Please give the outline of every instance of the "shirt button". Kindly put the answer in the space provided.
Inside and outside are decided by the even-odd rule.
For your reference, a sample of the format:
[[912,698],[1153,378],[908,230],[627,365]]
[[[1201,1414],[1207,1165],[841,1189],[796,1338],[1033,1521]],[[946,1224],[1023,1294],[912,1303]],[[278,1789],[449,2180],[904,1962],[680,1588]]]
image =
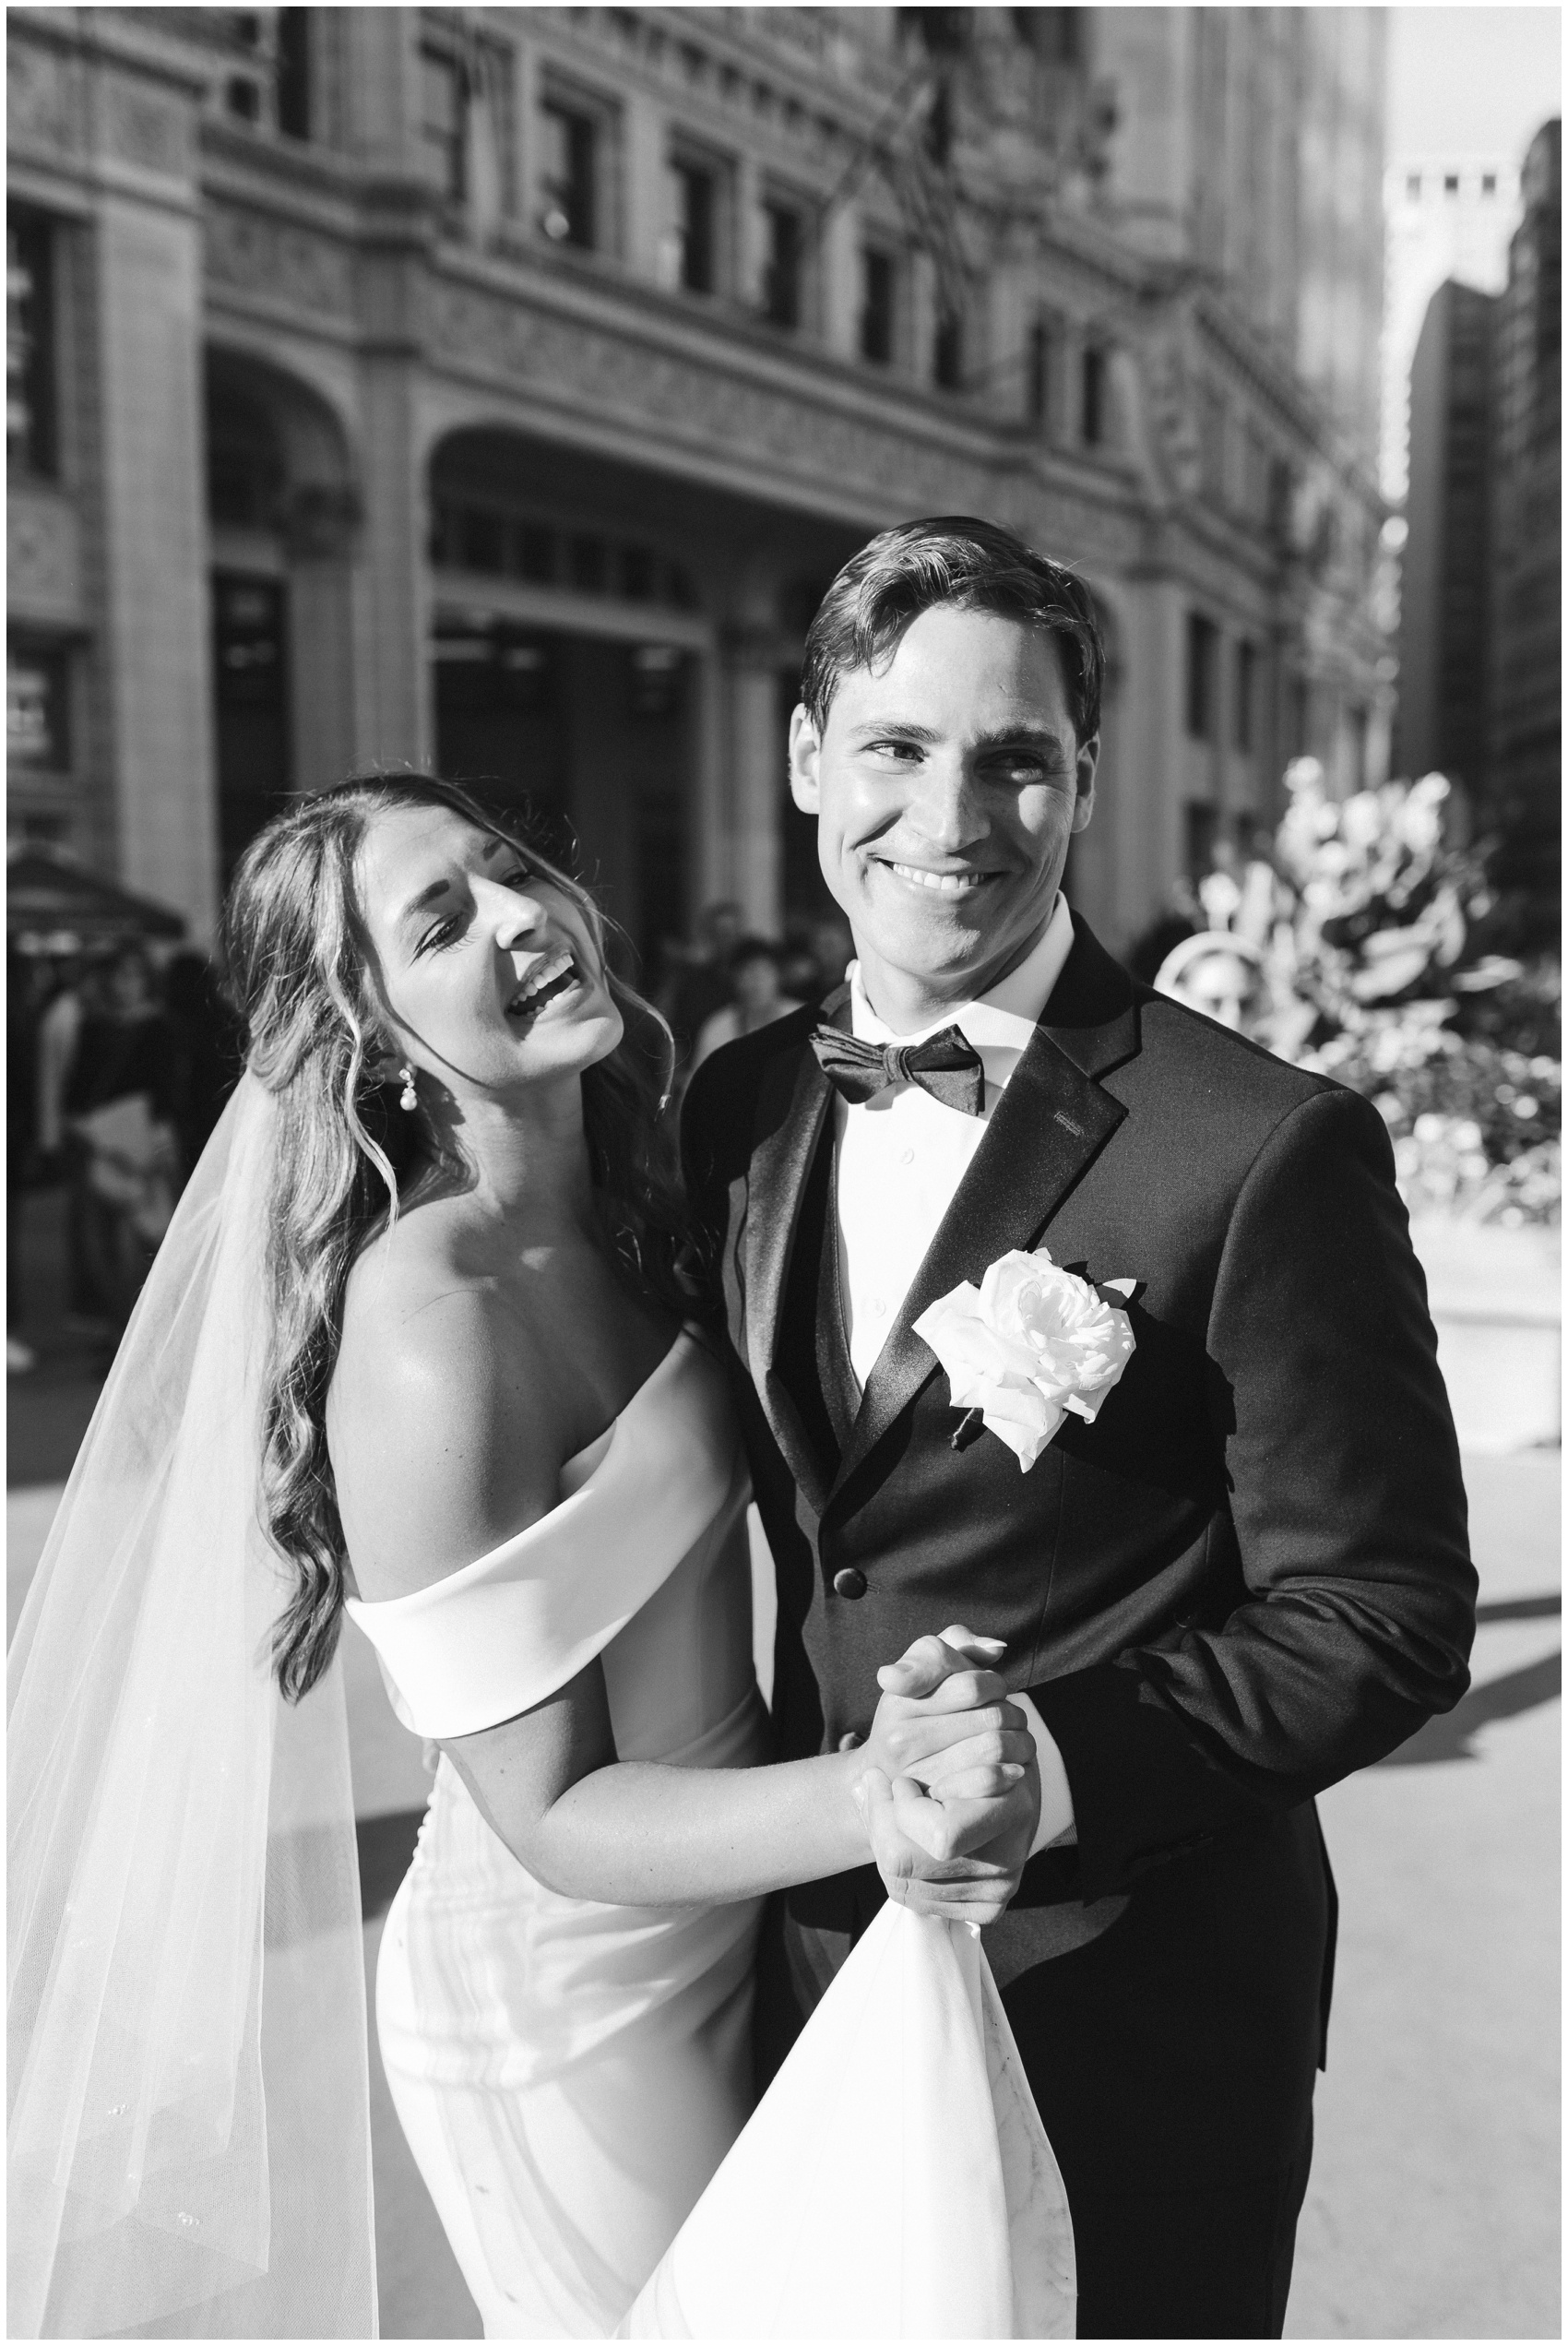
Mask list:
[[841,1598],[851,1601],[861,1599],[866,1591],[867,1583],[863,1574],[854,1567],[844,1567],[834,1574],[832,1585],[835,1591]]
[[910,1147],[907,1147],[900,1152],[899,1162],[905,1165],[910,1165],[914,1161],[914,1149]]
[[850,1729],[838,1738],[837,1748],[840,1752],[849,1752],[861,1747],[864,1740],[861,1734]]
[[887,1309],[885,1299],[880,1296],[872,1296],[868,1301],[868,1309],[873,1316],[885,1316]]

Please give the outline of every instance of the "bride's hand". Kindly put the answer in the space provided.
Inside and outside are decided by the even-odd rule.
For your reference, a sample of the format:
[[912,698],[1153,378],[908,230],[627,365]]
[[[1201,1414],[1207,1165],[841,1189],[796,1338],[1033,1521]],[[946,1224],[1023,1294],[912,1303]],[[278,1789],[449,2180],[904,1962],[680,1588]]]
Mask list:
[[885,1666],[876,1673],[884,1689],[861,1757],[864,1766],[881,1768],[890,1780],[908,1776],[947,1801],[996,1799],[1013,1790],[1034,1762],[1036,1749],[1023,1713],[1008,1700],[1004,1685],[984,1662],[1002,1657],[1002,1645],[956,1626],[916,1641],[898,1662]]
[[959,1814],[962,1806],[995,1813],[995,1802],[950,1804],[932,1799],[910,1777],[889,1780],[879,1768],[871,1768],[854,1789],[873,1855],[890,1899],[926,1915],[983,1928],[1000,1918],[1016,1889],[1023,1859],[1011,1848],[997,1844],[964,1855],[958,1851],[973,1820]]

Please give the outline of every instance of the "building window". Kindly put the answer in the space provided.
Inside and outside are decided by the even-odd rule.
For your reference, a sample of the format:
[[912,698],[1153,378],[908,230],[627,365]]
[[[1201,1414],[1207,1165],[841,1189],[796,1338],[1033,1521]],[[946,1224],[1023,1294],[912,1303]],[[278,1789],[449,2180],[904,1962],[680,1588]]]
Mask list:
[[467,99],[462,68],[457,58],[443,51],[427,47],[421,50],[421,137],[427,175],[447,199],[459,202],[466,198],[468,180],[467,137]]
[[719,173],[714,165],[677,157],[671,167],[674,186],[678,284],[686,291],[702,295],[713,295],[719,289]]
[[1234,720],[1234,746],[1240,753],[1250,754],[1255,746],[1255,704],[1258,662],[1256,646],[1242,639],[1236,646]]
[[1454,196],[1459,193],[1460,180],[1457,173],[1444,173],[1443,182],[1443,192],[1445,196]]
[[1493,173],[1484,173],[1481,177],[1480,191],[1483,198],[1494,197],[1497,191],[1497,174]]
[[950,391],[960,390],[963,379],[963,319],[956,312],[946,310],[939,314],[934,329],[932,344],[932,379],[938,387]]
[[1084,351],[1082,363],[1082,438],[1087,447],[1105,446],[1109,436],[1108,369],[1107,354],[1103,347],[1092,343]]
[[1419,201],[1420,197],[1422,185],[1421,174],[1418,172],[1407,174],[1406,186],[1407,198]]
[[65,776],[71,768],[70,709],[71,654],[67,648],[13,635],[7,643],[7,759],[14,775]]
[[1208,742],[1215,738],[1218,631],[1212,622],[1197,613],[1189,613],[1187,622],[1186,706],[1186,732],[1192,739]]
[[894,355],[896,305],[896,265],[891,253],[867,246],[861,254],[861,298],[859,338],[861,357],[875,364],[890,364]]
[[541,228],[548,238],[584,250],[593,250],[598,244],[597,202],[598,124],[588,113],[552,101],[541,110]]
[[56,327],[54,230],[46,218],[13,205],[7,222],[7,461],[13,473],[44,479],[58,478],[58,411],[55,355]]
[[766,248],[762,289],[762,314],[770,324],[790,331],[798,330],[802,321],[806,231],[805,219],[798,207],[770,197],[764,205]]
[[278,13],[276,102],[278,128],[287,135],[305,140],[311,137],[311,95],[310,21],[314,11],[306,7],[280,8]]

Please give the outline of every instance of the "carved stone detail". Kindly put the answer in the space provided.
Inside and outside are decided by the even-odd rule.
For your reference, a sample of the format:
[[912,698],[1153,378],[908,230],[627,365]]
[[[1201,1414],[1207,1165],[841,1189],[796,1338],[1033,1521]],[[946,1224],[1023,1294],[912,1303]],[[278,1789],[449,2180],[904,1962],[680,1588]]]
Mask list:
[[909,509],[984,509],[994,502],[995,468],[984,458],[940,447],[897,426],[832,412],[816,399],[778,390],[582,324],[550,316],[469,287],[447,284],[435,289],[430,348],[459,364],[476,365],[507,382],[744,463],[761,472],[774,467],[828,488],[866,490]]
[[7,586],[10,607],[16,616],[75,623],[81,619],[80,563],[77,516],[63,497],[12,488],[7,494]]
[[52,45],[35,43],[14,32],[7,42],[6,95],[8,137],[13,146],[41,145],[56,150],[76,151],[82,146],[78,78],[70,61]]
[[205,271],[211,281],[284,302],[301,311],[345,316],[351,312],[353,302],[352,264],[348,251],[330,237],[215,198],[205,207],[203,222]]
[[109,142],[113,152],[121,160],[145,170],[172,177],[189,177],[194,161],[193,125],[189,112],[177,101],[134,82],[116,81],[110,84],[108,111]]

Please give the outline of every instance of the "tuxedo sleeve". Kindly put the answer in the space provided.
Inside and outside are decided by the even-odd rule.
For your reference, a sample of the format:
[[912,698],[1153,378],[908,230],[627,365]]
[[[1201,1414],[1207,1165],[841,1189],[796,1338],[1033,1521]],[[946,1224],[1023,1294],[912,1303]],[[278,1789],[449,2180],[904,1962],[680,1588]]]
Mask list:
[[1344,1776],[1382,1757],[1466,1691],[1477,1581],[1468,1554],[1458,1453],[1425,1298],[1381,1117],[1357,1095],[1336,1090],[1303,1102],[1276,1126],[1241,1183],[1224,1240],[1207,1334],[1230,1497],[1207,1536],[1234,1540],[1247,1598],[1226,1621],[1029,1688],[1062,1753],[1073,1792],[1084,1896],[1124,1888],[1146,1869],[1231,1827],[1299,1804]]

